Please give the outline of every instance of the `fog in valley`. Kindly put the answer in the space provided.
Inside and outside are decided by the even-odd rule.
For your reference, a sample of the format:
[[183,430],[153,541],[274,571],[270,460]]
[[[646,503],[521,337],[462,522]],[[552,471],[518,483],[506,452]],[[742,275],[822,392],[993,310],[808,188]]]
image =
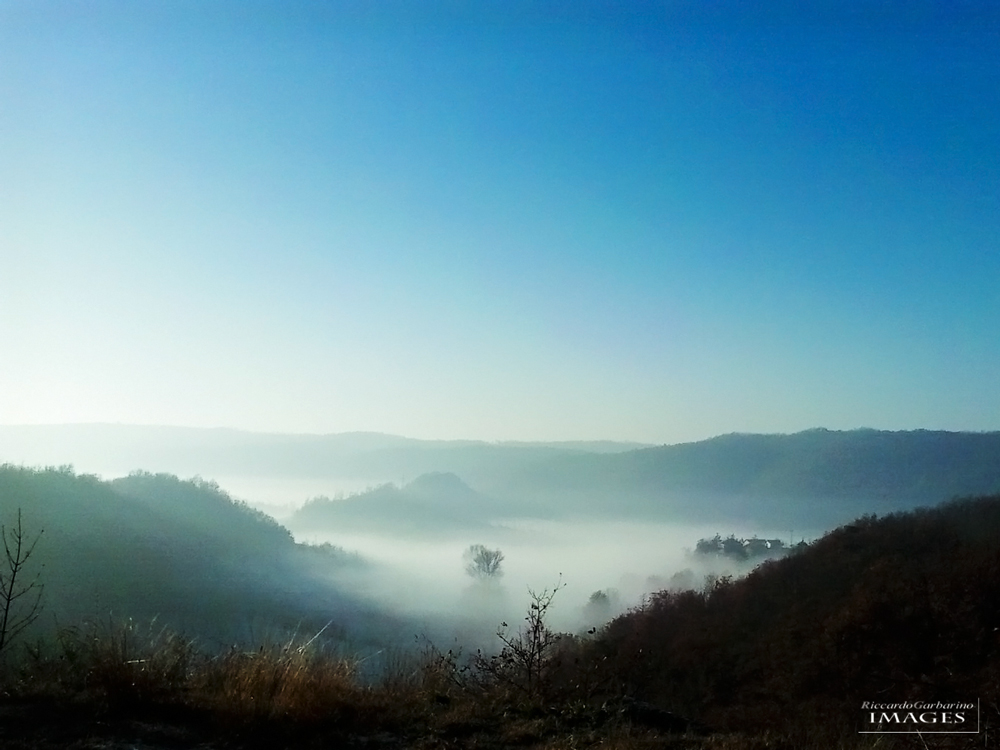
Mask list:
[[[417,636],[488,649],[496,645],[495,631],[501,622],[518,627],[534,593],[560,587],[550,613],[551,626],[567,632],[582,633],[641,603],[648,596],[663,589],[703,588],[709,575],[741,575],[762,560],[693,554],[697,543],[716,535],[781,540],[785,546],[824,532],[823,513],[810,524],[800,524],[802,512],[767,514],[766,506],[748,498],[707,503],[704,487],[653,489],[621,482],[619,461],[661,461],[648,447],[616,443],[561,444],[418,441],[384,435],[296,436],[108,426],[0,428],[0,450],[10,466],[61,466],[57,473],[31,475],[54,492],[51,509],[35,511],[12,490],[1,498],[9,516],[21,501],[28,518],[48,527],[54,542],[76,511],[74,495],[107,486],[124,497],[118,534],[133,524],[140,533],[170,540],[162,555],[163,581],[107,582],[120,598],[101,593],[100,576],[126,576],[125,568],[106,567],[89,574],[84,589],[91,593],[65,610],[76,614],[100,614],[101,606],[121,611],[140,597],[143,612],[210,630],[219,638],[260,627],[261,613],[285,612],[290,626],[305,616],[313,628],[332,621],[343,639],[356,643],[372,638],[401,646]],[[223,607],[207,592],[202,620],[199,606],[186,601],[179,615],[168,591],[190,576],[236,581],[247,590]],[[467,573],[466,552],[474,544],[503,554],[497,575],[477,581]],[[219,573],[203,561],[184,574],[191,527],[208,529],[199,554],[219,557]],[[67,550],[75,549],[84,531],[102,540],[112,529],[97,517],[91,526],[66,530]],[[83,554],[125,559],[114,536]],[[52,560],[53,592],[73,590],[72,579],[60,583],[61,562]],[[132,500],[138,499],[155,515],[130,519]],[[150,475],[122,469],[122,461],[136,461]],[[143,589],[147,584],[165,586],[162,601]],[[176,530],[155,520],[165,514],[179,522]],[[55,487],[73,476],[75,489]]]
[[[174,664],[174,694],[198,696],[212,673],[216,694],[241,696],[249,716],[260,716],[261,706],[281,706],[276,720],[289,721],[286,706],[306,706],[337,728],[344,717],[329,710],[386,691],[378,716],[398,706],[401,689],[453,735],[470,731],[450,723],[454,711],[495,710],[504,722],[516,711],[542,716],[563,700],[566,732],[577,732],[580,711],[599,721],[687,734],[707,695],[715,696],[748,648],[755,654],[741,688],[744,702],[760,701],[761,664],[774,671],[772,694],[799,696],[796,680],[848,670],[854,661],[829,647],[874,632],[898,644],[902,630],[877,623],[909,621],[914,605],[941,612],[970,612],[936,656],[947,675],[950,644],[973,642],[994,615],[975,616],[977,606],[996,599],[990,573],[1000,521],[996,497],[946,503],[947,499],[1000,488],[1000,433],[893,432],[812,430],[788,435],[727,435],[696,443],[659,446],[425,441],[380,435],[287,436],[102,427],[91,436],[81,427],[35,442],[34,454],[17,445],[17,429],[0,428],[0,520],[7,549],[6,575],[0,565],[0,661],[26,674],[38,663],[79,674],[80,691],[108,678],[134,696],[161,664]],[[118,476],[94,471],[122,459],[95,449],[102,443],[122,445],[144,467]],[[925,576],[947,576],[952,606],[938,606],[939,587]],[[962,536],[979,542],[980,553],[955,553]],[[914,637],[911,652],[922,661],[930,638]],[[110,678],[84,660],[93,659],[114,665]],[[414,737],[428,734],[422,717],[411,724]],[[661,683],[683,697],[658,698]],[[856,654],[880,653],[864,640]]]
[[[644,596],[666,588],[700,588],[707,574],[739,574],[749,568],[729,561],[698,559],[692,554],[697,540],[719,533],[774,538],[778,533],[761,530],[718,528],[713,526],[601,520],[543,520],[526,518],[498,520],[490,531],[476,535],[458,532],[432,537],[379,535],[375,533],[297,532],[296,538],[310,543],[327,542],[358,553],[376,565],[349,584],[391,610],[426,618],[440,617],[476,620],[494,630],[500,619],[517,624],[529,602],[528,589],[537,591],[563,584],[552,610],[553,624],[572,633],[601,624],[585,606],[596,591],[612,591],[613,614],[640,604]],[[485,587],[464,572],[463,553],[474,543],[503,552],[502,575],[491,588],[495,596],[477,596]]]
[[[741,576],[771,557],[780,557],[863,514],[888,513],[1000,487],[1000,435],[993,433],[900,432],[811,430],[791,435],[729,435],[697,443],[653,447],[608,443],[503,443],[416,440],[372,433],[318,436],[104,426],[0,428],[0,511],[10,520],[21,508],[31,529],[45,529],[40,562],[44,562],[50,622],[119,614],[158,619],[220,642],[258,638],[261,628],[324,633],[323,637],[372,654],[387,646],[411,648],[423,639],[470,648],[497,648],[497,626],[519,627],[535,593],[558,590],[547,618],[559,632],[586,633],[663,591],[704,590],[724,576]],[[500,564],[485,577],[469,570],[469,550],[476,545],[496,555]],[[114,464],[136,460],[137,473]]]

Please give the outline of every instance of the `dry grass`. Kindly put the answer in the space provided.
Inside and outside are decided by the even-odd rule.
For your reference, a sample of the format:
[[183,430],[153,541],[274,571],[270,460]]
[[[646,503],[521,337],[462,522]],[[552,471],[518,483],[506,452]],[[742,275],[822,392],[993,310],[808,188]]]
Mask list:
[[[693,735],[668,733],[630,722],[620,713],[576,699],[559,703],[511,701],[507,684],[492,685],[480,675],[471,680],[459,656],[429,649],[422,654],[395,654],[382,660],[382,676],[377,680],[365,679],[362,659],[347,657],[325,644],[319,634],[308,639],[295,637],[249,650],[232,649],[208,655],[193,642],[163,628],[127,621],[89,625],[64,631],[48,651],[36,648],[15,673],[7,675],[4,691],[8,700],[38,695],[87,714],[110,717],[98,725],[77,726],[80,732],[113,731],[115,716],[120,726],[151,720],[190,732],[194,722],[206,748],[358,746],[392,748],[536,748],[540,750],[658,750],[892,750],[991,747],[986,737],[950,739],[851,735],[801,727],[794,736],[783,733]],[[62,741],[26,742],[23,747],[58,747]]]
[[232,651],[202,664],[191,678],[191,685],[196,695],[215,707],[231,713],[264,718],[291,717],[300,720],[313,720],[358,703],[364,691],[357,684],[354,664],[346,660],[327,657],[306,647],[290,645],[279,647],[262,647],[253,652]]
[[48,646],[40,645],[27,649],[25,658],[6,676],[9,689],[19,692],[74,695],[85,701],[96,701],[110,707],[125,706],[177,697],[186,691],[198,658],[194,642],[152,622],[142,625],[130,619],[119,622],[94,622],[60,631],[55,643]]

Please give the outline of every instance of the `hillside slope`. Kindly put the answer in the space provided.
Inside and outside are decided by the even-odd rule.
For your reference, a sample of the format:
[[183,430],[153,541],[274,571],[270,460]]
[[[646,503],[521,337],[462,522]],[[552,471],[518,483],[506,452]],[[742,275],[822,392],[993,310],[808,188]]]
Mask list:
[[1000,433],[960,433],[937,431],[890,432],[864,429],[842,432],[817,429],[789,435],[727,435],[700,442],[643,449],[613,455],[561,456],[504,477],[500,482],[475,487],[501,498],[531,495],[544,500],[547,506],[599,513],[629,514],[668,520],[715,520],[726,517],[754,521],[776,527],[829,527],[865,513],[885,512],[941,502],[956,497],[1000,492]]
[[490,519],[503,516],[511,507],[475,491],[454,474],[436,472],[422,475],[402,487],[387,484],[340,499],[314,498],[291,515],[286,522],[295,532],[335,531],[372,531],[433,536],[454,531],[486,528]]
[[[479,441],[427,441],[367,433],[331,435],[269,435],[233,431],[111,425],[0,427],[0,460],[102,467],[111,474],[144,469],[240,480],[244,488],[279,486],[292,480],[323,478],[338,492],[338,481],[403,484],[425,474],[454,474],[475,491],[494,501],[470,503],[481,524],[502,516],[560,517],[585,515],[626,516],[665,521],[733,521],[769,528],[826,529],[867,512],[885,512],[941,502],[954,497],[1000,492],[1000,433],[968,433],[920,430],[893,432],[865,429],[846,431],[812,430],[786,435],[731,434],[688,444],[642,447],[619,443],[487,443]],[[306,496],[282,498],[287,502],[305,502]],[[263,489],[256,501],[270,503]]]
[[44,586],[45,616],[38,622],[50,626],[92,618],[155,618],[178,629],[226,638],[236,637],[259,621],[278,628],[305,622],[323,623],[332,618],[346,626],[366,609],[328,582],[337,570],[357,563],[349,557],[296,545],[288,531],[263,514],[229,498],[210,482],[182,481],[170,475],[138,474],[109,483],[65,469],[34,470],[6,465],[0,468],[0,518],[9,529],[20,509],[28,539],[42,533],[29,573],[38,573]]
[[1000,700],[1000,531],[1000,496],[950,502],[938,507],[876,518],[869,516],[837,529],[794,556],[763,564],[743,580],[719,582],[706,591],[662,592],[644,607],[614,620],[579,658],[605,683],[720,729],[789,731],[834,720],[848,733],[863,701],[924,701],[980,700],[984,709]]

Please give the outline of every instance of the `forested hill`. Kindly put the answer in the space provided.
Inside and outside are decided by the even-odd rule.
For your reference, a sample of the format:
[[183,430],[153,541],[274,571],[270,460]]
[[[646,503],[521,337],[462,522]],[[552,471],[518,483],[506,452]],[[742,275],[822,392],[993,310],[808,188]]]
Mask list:
[[859,519],[829,534],[787,558],[763,564],[742,580],[721,580],[701,591],[660,592],[646,606],[615,619],[577,660],[595,664],[596,679],[720,729],[816,732],[830,719],[843,731],[850,731],[859,706],[874,696],[887,702],[981,700],[984,720],[995,721],[1000,667],[1000,563],[996,543],[1000,533],[1000,496],[952,501],[935,508]]
[[[372,497],[369,510],[429,507],[453,511],[457,507],[480,522],[504,515],[564,516],[568,514],[630,515],[670,520],[744,520],[777,528],[828,528],[858,515],[933,504],[958,496],[1000,493],[1000,433],[815,429],[788,435],[731,434],[693,443],[644,448],[622,443],[488,443],[476,441],[428,441],[368,433],[329,435],[268,435],[233,431],[111,425],[0,427],[0,461],[45,465],[77,464],[77,469],[125,473],[137,469],[228,479],[241,476],[250,488],[262,479],[324,478],[334,487],[339,480],[403,486],[423,475],[453,474],[482,497],[459,502],[445,486],[416,498],[386,488]],[[358,516],[366,502],[337,507],[337,514]],[[290,501],[307,501],[305,494]]]
[[489,521],[516,513],[515,505],[502,503],[475,491],[453,473],[428,473],[401,487],[389,483],[340,499],[317,497],[307,502],[284,521],[295,533],[304,532],[348,530],[389,531],[393,533],[427,535],[448,535],[459,529],[486,531],[489,527]]
[[[432,474],[436,479],[417,493],[420,480],[401,488],[388,485],[338,501],[317,500],[304,507],[292,523],[386,523],[388,517],[396,526],[415,519],[441,518],[440,524],[482,522],[512,515],[563,517],[571,515],[637,516],[665,521],[737,521],[770,528],[828,528],[867,513],[880,513],[935,504],[952,498],[1000,492],[1000,433],[960,433],[937,431],[890,432],[873,430],[833,431],[818,429],[787,435],[731,434],[700,442],[603,454],[538,452],[532,460],[503,463],[503,472],[486,456],[466,466],[460,480],[451,474]],[[443,470],[453,465],[444,450],[438,456]],[[446,475],[465,492],[441,484]]]
[[232,499],[211,482],[182,481],[170,475],[136,474],[110,483],[65,469],[35,470],[5,465],[0,466],[0,518],[10,538],[20,512],[26,541],[39,540],[25,574],[37,576],[44,589],[45,616],[40,624],[76,623],[88,618],[131,617],[141,620],[155,619],[182,630],[234,639],[261,622],[277,628],[315,622],[321,625],[332,618],[345,627],[366,608],[329,582],[336,572],[359,564],[356,558],[330,549],[297,545],[288,531],[266,515]]
[[501,497],[529,492],[558,504],[561,499],[594,508],[613,507],[618,511],[711,518],[721,513],[765,517],[772,513],[780,516],[815,515],[822,523],[845,521],[859,513],[880,512],[941,502],[955,497],[1000,492],[1000,433],[925,431],[894,432],[873,430],[833,431],[818,429],[787,435],[731,434],[700,442],[643,449],[613,455],[561,456],[509,475],[482,490]]

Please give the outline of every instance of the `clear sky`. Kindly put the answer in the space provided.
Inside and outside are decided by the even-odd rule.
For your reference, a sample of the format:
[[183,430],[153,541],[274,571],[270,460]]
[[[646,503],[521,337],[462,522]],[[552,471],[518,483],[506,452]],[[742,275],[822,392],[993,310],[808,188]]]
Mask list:
[[1000,430],[1000,5],[994,2],[532,2],[76,1],[0,0],[0,424],[106,422],[228,427],[283,432],[381,431],[428,438],[693,440],[731,431],[788,432],[815,426]]

